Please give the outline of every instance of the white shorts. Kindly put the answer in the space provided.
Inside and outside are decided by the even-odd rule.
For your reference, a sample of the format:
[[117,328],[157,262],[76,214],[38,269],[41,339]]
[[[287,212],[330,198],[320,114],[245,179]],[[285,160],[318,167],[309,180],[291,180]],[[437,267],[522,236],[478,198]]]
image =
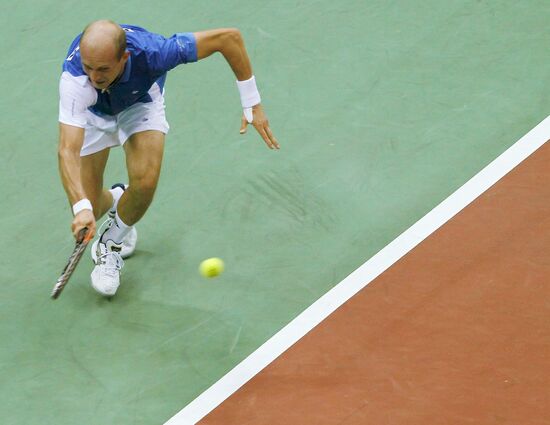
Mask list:
[[85,156],[93,154],[105,149],[117,146],[121,146],[127,141],[129,137],[138,132],[150,130],[157,130],[167,134],[169,126],[165,116],[165,110],[164,97],[159,87],[155,82],[149,91],[152,101],[148,103],[136,103],[115,116],[107,116],[101,117],[88,110],[85,131],[84,141],[80,155]]

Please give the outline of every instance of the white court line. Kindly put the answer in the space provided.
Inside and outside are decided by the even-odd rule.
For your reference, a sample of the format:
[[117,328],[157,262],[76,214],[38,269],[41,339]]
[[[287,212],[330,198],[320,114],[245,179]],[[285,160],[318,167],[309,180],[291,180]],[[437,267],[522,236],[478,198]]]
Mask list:
[[416,223],[319,299],[213,385],[169,420],[165,425],[189,425],[194,424],[205,416],[225,400],[344,303],[464,208],[545,143],[550,137],[550,116],[549,116],[465,184]]

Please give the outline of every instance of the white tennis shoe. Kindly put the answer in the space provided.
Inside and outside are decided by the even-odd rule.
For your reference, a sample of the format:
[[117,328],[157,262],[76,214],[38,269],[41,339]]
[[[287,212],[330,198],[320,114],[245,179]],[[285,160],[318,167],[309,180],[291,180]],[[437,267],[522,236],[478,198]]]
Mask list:
[[120,254],[121,246],[114,243],[110,239],[105,243],[100,243],[96,244],[96,257],[95,266],[91,274],[91,284],[94,290],[102,295],[110,297],[114,295],[120,285],[120,272],[125,263]]
[[[137,242],[137,231],[134,225],[132,226],[130,231],[123,240],[120,254],[123,259],[130,257],[134,253]],[[107,213],[107,219],[102,224],[97,232],[98,235],[102,235],[104,231],[110,228],[115,218],[116,212],[116,205],[114,209],[109,209]],[[118,188],[122,190],[122,194],[130,186],[123,183],[116,183],[111,186],[111,190]],[[97,257],[95,254],[97,246],[97,239],[92,245],[91,253],[93,261],[95,262]]]
[[[134,225],[128,233],[123,239],[120,252],[120,256],[125,259],[131,256],[134,252],[136,248],[137,240],[137,231]],[[93,243],[91,249],[91,255],[92,259],[95,263],[97,259],[97,254],[96,256],[98,242],[103,232],[110,228],[114,220],[113,218],[109,217],[101,225],[97,233],[100,236]]]

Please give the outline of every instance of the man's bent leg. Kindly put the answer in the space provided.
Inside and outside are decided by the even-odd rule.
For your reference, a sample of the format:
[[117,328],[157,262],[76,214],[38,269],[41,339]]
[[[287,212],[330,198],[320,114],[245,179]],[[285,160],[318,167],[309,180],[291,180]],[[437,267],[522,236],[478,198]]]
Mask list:
[[108,158],[110,149],[107,148],[96,153],[81,157],[81,178],[84,189],[88,198],[91,202],[94,209],[95,218],[98,219],[106,213],[113,203],[113,198],[111,194],[108,190],[103,188],[103,175]]
[[129,179],[129,186],[122,196],[118,204],[117,212],[122,221],[129,226],[135,224],[145,213],[151,203],[159,180],[164,148],[165,133],[154,130],[149,130],[133,134],[124,145],[126,156],[126,161]]
[[[81,157],[81,178],[84,189],[94,208],[94,214],[97,219],[104,215],[111,206],[113,202],[113,196],[109,191],[103,188],[103,175],[109,154],[109,147],[98,152]],[[91,275],[91,283],[93,288],[102,295],[110,296],[114,295],[120,283],[119,277],[123,262],[119,255],[120,248],[98,243],[99,238],[92,246],[92,255],[95,265]]]

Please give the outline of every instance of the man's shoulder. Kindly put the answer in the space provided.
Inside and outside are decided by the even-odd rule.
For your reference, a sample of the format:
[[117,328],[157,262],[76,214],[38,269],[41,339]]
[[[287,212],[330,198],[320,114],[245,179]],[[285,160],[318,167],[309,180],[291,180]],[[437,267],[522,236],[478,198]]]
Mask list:
[[79,45],[82,34],[81,32],[74,38],[69,47],[62,65],[62,71],[67,72],[73,76],[78,77],[86,74],[85,73],[82,67],[80,57],[80,51]]
[[173,68],[179,64],[197,61],[196,40],[192,33],[176,33],[169,37],[165,37],[164,35],[148,31],[140,27],[121,25],[126,32],[127,38],[127,48],[133,55],[141,58],[135,61],[137,67],[144,66],[152,70],[165,72]]
[[126,37],[128,50],[137,52],[157,49],[159,46],[159,42],[165,38],[162,35],[149,31],[144,28],[138,26],[125,24],[121,24],[121,28],[126,32]]
[[142,27],[134,25],[128,24],[120,24],[120,26],[127,34],[130,33],[135,33],[140,34],[149,33],[151,32]]

